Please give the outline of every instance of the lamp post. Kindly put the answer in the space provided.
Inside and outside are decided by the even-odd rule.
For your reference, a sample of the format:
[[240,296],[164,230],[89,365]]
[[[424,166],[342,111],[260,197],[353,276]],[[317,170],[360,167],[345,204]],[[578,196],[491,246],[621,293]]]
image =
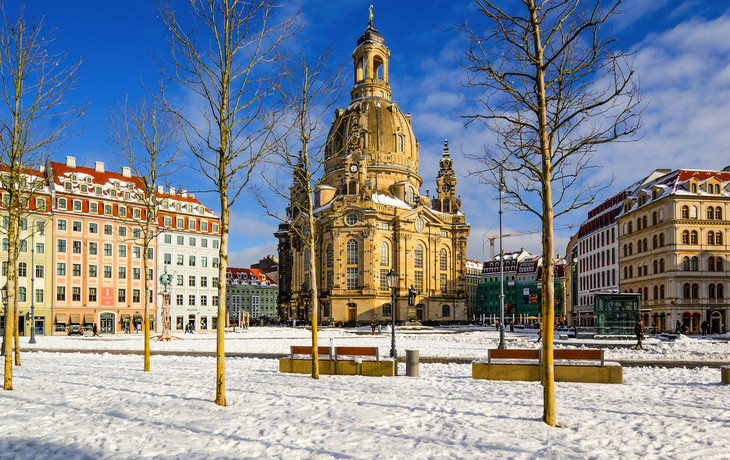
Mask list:
[[504,315],[504,255],[502,237],[502,199],[505,189],[504,178],[502,170],[500,168],[499,187],[499,223],[500,257],[500,312],[501,316],[500,321],[500,340],[498,348],[501,349],[506,349],[505,340]]
[[392,304],[391,313],[392,325],[391,329],[392,331],[391,350],[390,354],[391,358],[395,359],[397,358],[396,343],[395,335],[396,313],[397,311],[395,302],[396,300],[396,290],[398,285],[399,277],[398,273],[393,269],[387,274],[387,280],[388,286],[391,290],[392,296]]
[[2,348],[0,351],[0,355],[5,355],[5,345],[6,347],[5,338],[5,329],[7,326],[7,314],[8,298],[7,296],[8,292],[8,288],[6,283],[1,290],[1,296],[4,309],[3,320],[4,318],[2,334],[3,338],[2,343]]

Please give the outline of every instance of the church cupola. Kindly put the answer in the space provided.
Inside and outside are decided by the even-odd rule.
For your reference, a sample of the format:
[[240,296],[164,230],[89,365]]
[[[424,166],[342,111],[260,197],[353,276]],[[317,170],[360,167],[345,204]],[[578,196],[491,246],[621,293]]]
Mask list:
[[369,14],[369,25],[357,42],[357,47],[352,55],[354,66],[354,76],[355,80],[351,95],[352,100],[370,97],[378,98],[390,101],[392,95],[388,81],[388,63],[390,52],[384,44],[384,37],[373,27],[372,5]]
[[440,168],[436,179],[437,187],[437,196],[432,199],[432,208],[437,211],[447,213],[456,213],[460,211],[461,199],[456,197],[455,190],[457,179],[453,169],[453,161],[450,157],[448,145],[448,140],[444,140],[444,149],[442,158],[439,163]]

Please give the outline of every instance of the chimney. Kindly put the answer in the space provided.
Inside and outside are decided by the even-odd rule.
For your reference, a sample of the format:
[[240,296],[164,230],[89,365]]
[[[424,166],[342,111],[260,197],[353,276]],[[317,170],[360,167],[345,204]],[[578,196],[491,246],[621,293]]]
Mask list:
[[158,185],[157,188],[157,193],[160,194],[164,193],[164,186],[162,185]]
[[66,156],[66,166],[70,168],[76,168],[76,158],[71,156]]
[[181,196],[184,198],[188,197],[187,196],[187,191],[185,189],[181,189],[180,192]]
[[131,178],[131,168],[129,167],[122,167],[122,176],[125,178]]
[[169,194],[171,195],[175,195],[176,193],[176,189],[172,187],[170,187],[169,190]]
[[99,161],[96,161],[94,162],[95,166],[95,172],[100,173],[105,173],[104,162]]

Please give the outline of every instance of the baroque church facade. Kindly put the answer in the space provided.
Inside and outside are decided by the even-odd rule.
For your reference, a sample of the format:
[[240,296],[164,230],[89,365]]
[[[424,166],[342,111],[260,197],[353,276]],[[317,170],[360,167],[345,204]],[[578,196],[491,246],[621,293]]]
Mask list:
[[[461,200],[456,193],[457,180],[446,140],[436,181],[437,191],[434,197],[420,194],[423,181],[419,173],[419,144],[411,126],[411,115],[403,113],[392,100],[388,68],[390,53],[383,36],[374,28],[371,16],[370,24],[358,41],[353,53],[354,77],[350,104],[344,109],[337,109],[329,135],[324,175],[313,196],[318,237],[314,254],[318,277],[319,322],[356,323],[391,322],[394,312],[398,323],[412,318],[424,322],[459,322],[467,320],[466,301],[466,244],[470,229],[461,210]],[[291,229],[301,224],[296,215],[291,215],[289,223],[280,225],[276,235],[279,241],[280,275],[279,314],[282,319],[310,320],[312,302],[310,289],[309,250]],[[394,310],[386,275],[393,269],[399,274]],[[301,197],[293,185],[291,210]]]

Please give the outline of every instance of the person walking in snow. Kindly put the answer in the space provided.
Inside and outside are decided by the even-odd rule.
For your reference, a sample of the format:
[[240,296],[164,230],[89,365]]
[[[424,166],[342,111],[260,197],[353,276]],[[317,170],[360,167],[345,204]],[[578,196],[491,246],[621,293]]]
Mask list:
[[537,334],[538,338],[537,338],[536,342],[539,343],[542,341],[542,333],[543,335],[542,326],[543,325],[539,324],[539,328]]
[[682,325],[679,319],[676,322],[675,334],[679,335],[682,334]]
[[643,351],[644,350],[642,342],[644,338],[645,329],[643,325],[643,323],[640,319],[635,327],[634,331],[636,335],[637,339],[637,343],[635,348],[637,351],[640,347]]
[[514,333],[514,322],[512,321],[510,321],[510,332],[513,333]]

